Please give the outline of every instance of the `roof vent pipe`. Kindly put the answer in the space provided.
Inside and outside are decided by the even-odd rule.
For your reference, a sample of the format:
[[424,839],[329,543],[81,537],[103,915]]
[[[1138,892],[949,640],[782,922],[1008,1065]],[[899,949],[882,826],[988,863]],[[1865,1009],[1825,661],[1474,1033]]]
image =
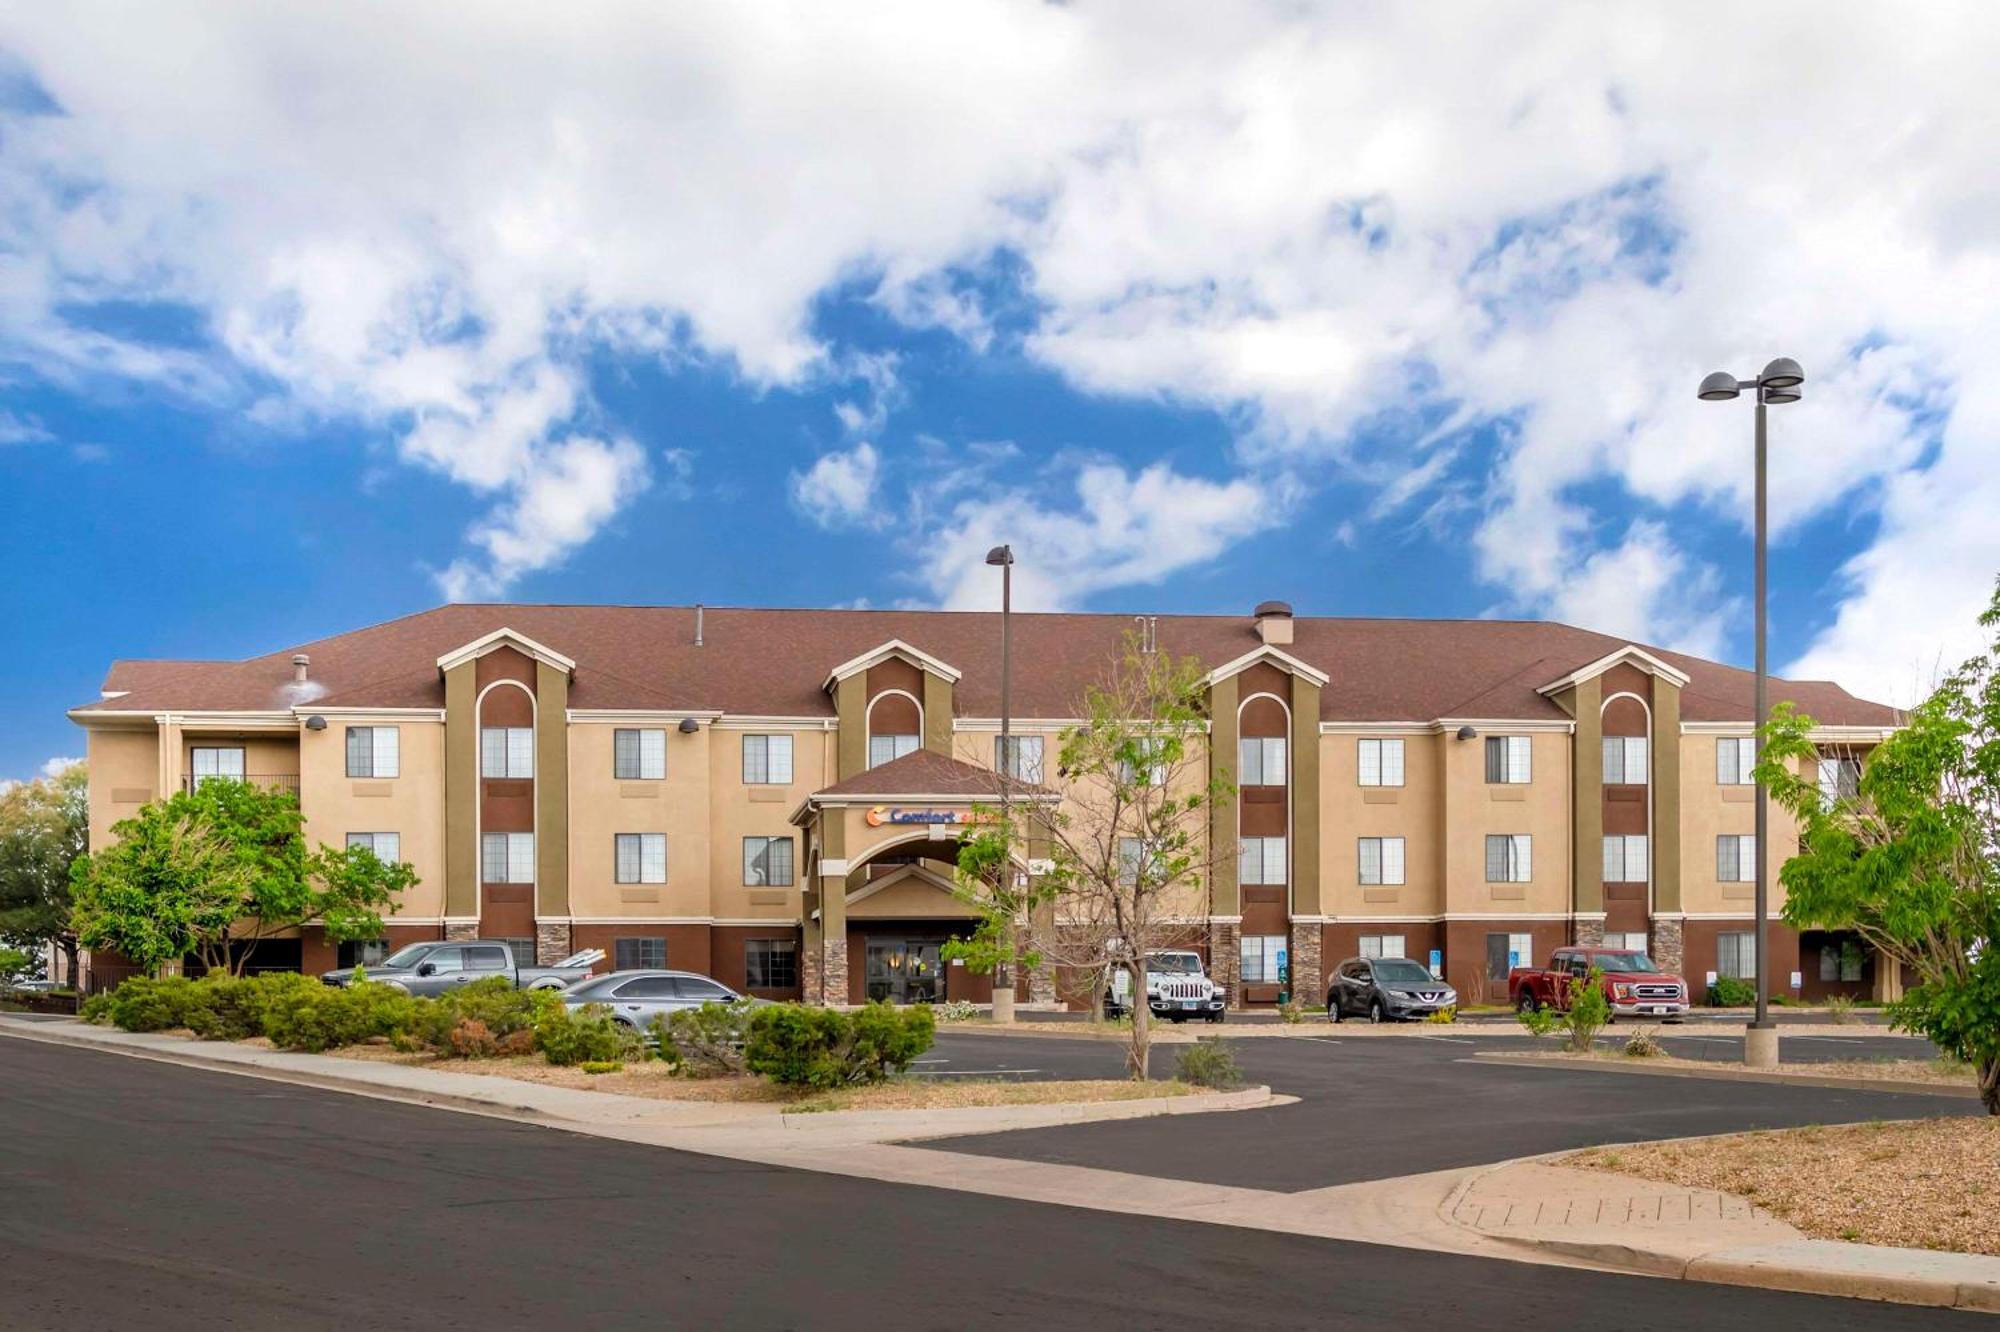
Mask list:
[[1288,603],[1273,600],[1260,603],[1253,612],[1258,634],[1263,643],[1272,646],[1288,646],[1294,642],[1294,625],[1292,608]]
[[309,656],[303,653],[299,653],[292,656],[293,676],[294,683],[303,684],[307,682],[308,678]]
[[704,606],[698,602],[695,608],[695,616],[694,645],[700,647],[704,645]]

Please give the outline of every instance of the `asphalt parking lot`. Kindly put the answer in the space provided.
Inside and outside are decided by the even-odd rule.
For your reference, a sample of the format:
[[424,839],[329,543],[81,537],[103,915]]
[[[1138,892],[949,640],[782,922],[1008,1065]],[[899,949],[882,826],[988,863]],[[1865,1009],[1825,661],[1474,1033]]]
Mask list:
[[[1803,1125],[1929,1117],[1978,1111],[1972,1098],[1512,1066],[1471,1057],[1482,1049],[1525,1050],[1522,1040],[1454,1033],[1344,1038],[1331,1029],[1315,1038],[1248,1038],[1229,1043],[1247,1077],[1303,1099],[1293,1105],[1245,1114],[1178,1116],[946,1139],[923,1144],[934,1149],[1118,1170],[1163,1177],[1289,1192],[1445,1169],[1598,1144]],[[1108,1042],[945,1033],[920,1071],[936,1076],[1121,1077],[1122,1047]],[[1890,1036],[1858,1036],[1845,1046],[1793,1037],[1784,1050],[1787,1060],[1928,1056],[1928,1043]],[[1694,1054],[1697,1041],[1709,1043],[1708,1058],[1740,1058],[1740,1039],[1693,1035],[1675,1039],[1676,1053]],[[1170,1076],[1177,1046],[1155,1048],[1155,1076]]]

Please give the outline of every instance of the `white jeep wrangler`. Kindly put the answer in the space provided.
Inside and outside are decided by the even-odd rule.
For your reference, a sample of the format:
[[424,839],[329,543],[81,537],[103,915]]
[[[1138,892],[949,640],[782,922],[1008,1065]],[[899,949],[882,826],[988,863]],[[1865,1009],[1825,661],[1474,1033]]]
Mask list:
[[[1223,987],[1206,976],[1201,956],[1193,951],[1170,950],[1146,954],[1146,994],[1150,1015],[1176,1023],[1199,1017],[1214,1024],[1225,1021],[1227,1000]],[[1105,1011],[1108,1016],[1121,1016],[1132,1010],[1132,978],[1129,969],[1120,966],[1113,968],[1105,1000]]]

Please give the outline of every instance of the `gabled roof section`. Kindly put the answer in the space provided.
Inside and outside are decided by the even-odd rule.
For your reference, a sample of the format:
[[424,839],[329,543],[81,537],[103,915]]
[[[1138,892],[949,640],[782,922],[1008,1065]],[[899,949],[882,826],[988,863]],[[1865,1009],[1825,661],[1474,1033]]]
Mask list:
[[1560,692],[1599,675],[1617,665],[1627,664],[1683,688],[1689,684],[1691,677],[1662,659],[1640,647],[1628,644],[1578,668],[1558,679],[1538,687],[1536,692],[1544,696]]
[[1298,658],[1274,646],[1261,645],[1246,653],[1212,669],[1204,680],[1210,686],[1261,662],[1268,662],[1291,674],[1297,675],[1323,687],[1330,679],[1329,675]]
[[574,671],[576,664],[574,660],[509,627],[503,626],[438,657],[436,664],[439,671],[447,671],[466,662],[475,660],[503,647],[511,647],[539,662],[569,673]]
[[896,656],[900,656],[923,669],[931,672],[954,684],[961,678],[962,672],[955,666],[896,637],[832,668],[822,687],[831,687],[839,681]]
[[[995,771],[926,749],[919,749],[899,758],[855,774],[814,793],[811,800],[874,799],[998,799],[1002,792],[999,776]],[[1056,794],[1045,786],[1021,781],[1008,782],[1008,794],[1015,798],[1049,797]]]

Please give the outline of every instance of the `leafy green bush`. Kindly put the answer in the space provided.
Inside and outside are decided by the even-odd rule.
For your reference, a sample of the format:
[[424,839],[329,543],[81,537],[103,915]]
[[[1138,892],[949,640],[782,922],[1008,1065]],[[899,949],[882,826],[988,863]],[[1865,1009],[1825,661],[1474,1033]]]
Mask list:
[[413,1000],[409,1023],[395,1035],[399,1048],[418,1049],[462,1057],[482,1057],[460,1050],[470,1026],[461,1031],[461,1023],[480,1023],[493,1045],[481,1054],[518,1052],[522,1042],[514,1039],[518,1033],[533,1033],[548,1013],[562,1008],[559,992],[516,990],[505,977],[488,977],[429,1000]]
[[359,981],[340,988],[321,985],[277,988],[271,993],[264,1021],[265,1034],[281,1048],[312,1053],[362,1043],[375,1037],[392,1037],[411,1028],[419,1001],[392,987]]
[[1294,1025],[1304,1022],[1309,1014],[1307,1004],[1302,1000],[1294,998],[1281,1002],[1278,1006],[1278,1012],[1282,1023]]
[[676,1073],[698,1078],[744,1073],[752,1008],[742,1003],[728,1004],[710,1002],[693,1009],[683,1009],[655,1019],[648,1027],[657,1057],[668,1062]]
[[594,1062],[618,1061],[638,1051],[639,1041],[636,1035],[615,1021],[604,1005],[588,1004],[574,1010],[558,1002],[539,1018],[534,1028],[537,1045],[550,1065],[570,1066]]
[[110,1023],[110,1012],[113,996],[112,992],[101,992],[87,998],[79,1005],[78,1016],[83,1022],[94,1025],[106,1025]]
[[1843,1025],[1858,1022],[1855,1012],[1856,1004],[1852,997],[1844,995],[1832,995],[1827,998],[1824,1003],[1829,1021],[1834,1024]]
[[601,1075],[621,1072],[624,1066],[622,1062],[614,1060],[594,1060],[585,1062],[579,1065],[582,1072],[591,1075]]
[[1455,1022],[1458,1010],[1454,1004],[1437,1010],[1425,1016],[1424,1022],[1439,1025],[1449,1025]]
[[851,1013],[780,1003],[759,1008],[752,1014],[745,1063],[749,1071],[765,1075],[782,1084],[823,1088],[878,1081],[903,1071],[933,1043],[936,1020],[927,1005],[900,1009],[878,1002]]
[[978,1007],[970,1001],[961,999],[946,1001],[933,1006],[933,1011],[936,1021],[946,1023],[964,1022],[974,1020],[978,1015]]
[[316,978],[295,973],[268,973],[247,977],[212,975],[198,982],[199,1000],[187,1013],[186,1025],[204,1040],[241,1040],[264,1035],[266,1017],[278,996],[302,989],[317,991],[326,988]]
[[1747,980],[1731,977],[1719,977],[1708,989],[1708,1002],[1713,1007],[1745,1007],[1755,1005],[1756,991],[1753,983]]
[[1626,1057],[1641,1058],[1662,1057],[1666,1052],[1650,1030],[1642,1029],[1632,1032],[1622,1048],[1622,1052]]
[[32,957],[26,952],[10,947],[0,947],[0,991],[11,987],[18,981],[28,976],[34,965]]
[[1176,1073],[1180,1080],[1189,1084],[1216,1090],[1228,1090],[1241,1086],[1244,1080],[1241,1071],[1228,1047],[1220,1037],[1206,1036],[1181,1051],[1177,1059]]
[[160,977],[131,977],[111,991],[104,1011],[110,1024],[129,1032],[152,1032],[188,1026],[190,1013],[203,1003],[204,997],[195,981],[183,976]]
[[1532,1008],[1517,1009],[1517,1018],[1533,1037],[1539,1039],[1551,1035],[1563,1022],[1563,1015],[1552,1009],[1538,1005]]
[[1592,967],[1586,977],[1572,980],[1567,988],[1568,1009],[1562,1014],[1562,1026],[1565,1032],[1565,1046],[1571,1053],[1589,1053],[1593,1048],[1596,1035],[1609,1022],[1611,1015],[1610,1001],[1604,992],[1602,969]]

